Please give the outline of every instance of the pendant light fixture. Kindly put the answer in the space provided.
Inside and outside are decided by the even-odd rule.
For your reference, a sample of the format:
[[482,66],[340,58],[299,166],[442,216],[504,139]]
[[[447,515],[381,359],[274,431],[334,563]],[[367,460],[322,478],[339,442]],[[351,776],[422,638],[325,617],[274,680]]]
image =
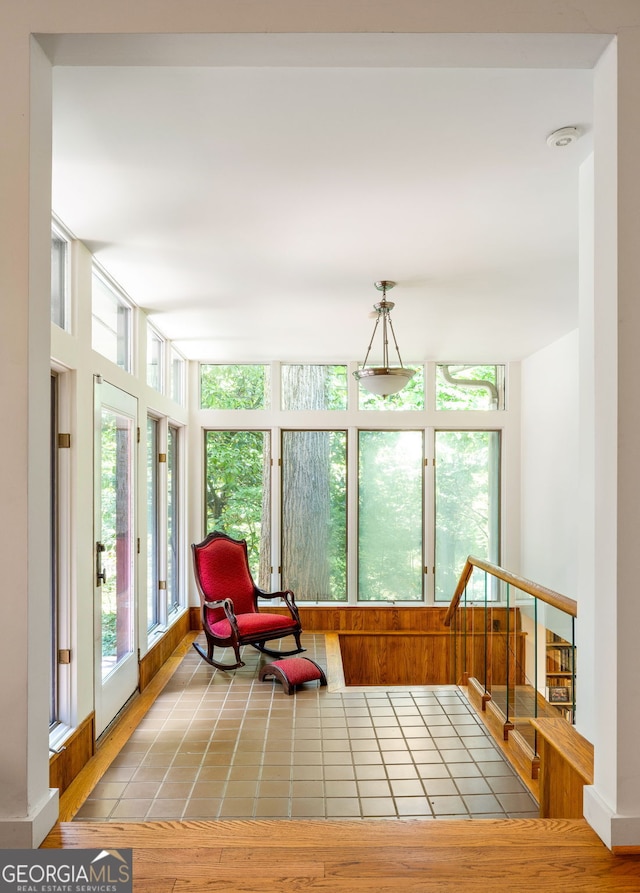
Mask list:
[[[390,313],[396,304],[386,299],[386,292],[396,285],[395,281],[383,280],[375,282],[375,287],[382,292],[382,300],[374,305],[376,320],[373,332],[362,367],[353,373],[360,385],[368,392],[385,397],[398,392],[404,388],[415,374],[415,370],[403,367],[396,338],[391,319]],[[382,339],[383,345],[382,366],[367,366],[367,362],[379,324],[382,319]],[[399,366],[390,366],[388,354],[388,333],[390,329],[399,362]]]

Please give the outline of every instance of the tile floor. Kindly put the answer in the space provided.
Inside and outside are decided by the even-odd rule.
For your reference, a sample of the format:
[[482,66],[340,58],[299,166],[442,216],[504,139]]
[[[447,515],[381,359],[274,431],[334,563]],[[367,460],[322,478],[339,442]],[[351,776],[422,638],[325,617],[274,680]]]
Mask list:
[[[231,673],[216,671],[191,651],[75,817],[80,820],[103,821],[239,818],[388,819],[503,818],[538,817],[538,806],[455,686],[426,686],[353,689],[331,692],[312,681],[288,697],[276,680],[258,681],[257,673],[265,658],[249,647],[242,654],[248,665]],[[326,667],[323,635],[304,636],[307,655]]]

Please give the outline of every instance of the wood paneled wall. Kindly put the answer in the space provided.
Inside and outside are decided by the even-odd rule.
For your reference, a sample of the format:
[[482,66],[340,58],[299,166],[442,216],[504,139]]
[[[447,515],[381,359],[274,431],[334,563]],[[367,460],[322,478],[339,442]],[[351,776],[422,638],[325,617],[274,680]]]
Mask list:
[[381,634],[364,632],[349,632],[339,634],[340,648],[346,685],[424,685],[447,684],[451,683],[450,652],[450,634],[446,632],[420,632],[413,634],[386,632]]

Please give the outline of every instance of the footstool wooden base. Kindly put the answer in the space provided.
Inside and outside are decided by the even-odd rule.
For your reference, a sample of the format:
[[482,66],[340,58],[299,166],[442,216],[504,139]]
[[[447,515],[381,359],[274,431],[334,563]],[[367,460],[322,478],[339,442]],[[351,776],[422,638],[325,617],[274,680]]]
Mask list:
[[314,661],[308,658],[291,657],[275,661],[262,667],[259,672],[259,680],[273,677],[282,683],[284,692],[288,695],[292,695],[296,686],[314,680],[319,680],[319,686],[327,686],[326,676],[322,668]]

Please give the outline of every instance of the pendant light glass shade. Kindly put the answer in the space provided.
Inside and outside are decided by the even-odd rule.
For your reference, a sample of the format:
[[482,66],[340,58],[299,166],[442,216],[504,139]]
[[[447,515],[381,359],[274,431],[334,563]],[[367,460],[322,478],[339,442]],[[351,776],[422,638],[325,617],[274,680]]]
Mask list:
[[[371,340],[361,369],[354,372],[354,376],[361,386],[368,392],[385,397],[398,392],[404,388],[415,374],[415,370],[403,367],[391,320],[390,313],[395,304],[386,300],[386,291],[394,287],[396,283],[388,280],[384,280],[375,283],[375,287],[383,292],[383,300],[373,306],[377,315]],[[379,366],[367,366],[367,362],[379,324],[382,319],[383,363]],[[399,365],[390,367],[388,355],[388,331],[391,331]]]
[[404,388],[415,374],[414,370],[401,367],[369,367],[356,371],[354,375],[364,389],[371,393],[385,397],[398,392]]

